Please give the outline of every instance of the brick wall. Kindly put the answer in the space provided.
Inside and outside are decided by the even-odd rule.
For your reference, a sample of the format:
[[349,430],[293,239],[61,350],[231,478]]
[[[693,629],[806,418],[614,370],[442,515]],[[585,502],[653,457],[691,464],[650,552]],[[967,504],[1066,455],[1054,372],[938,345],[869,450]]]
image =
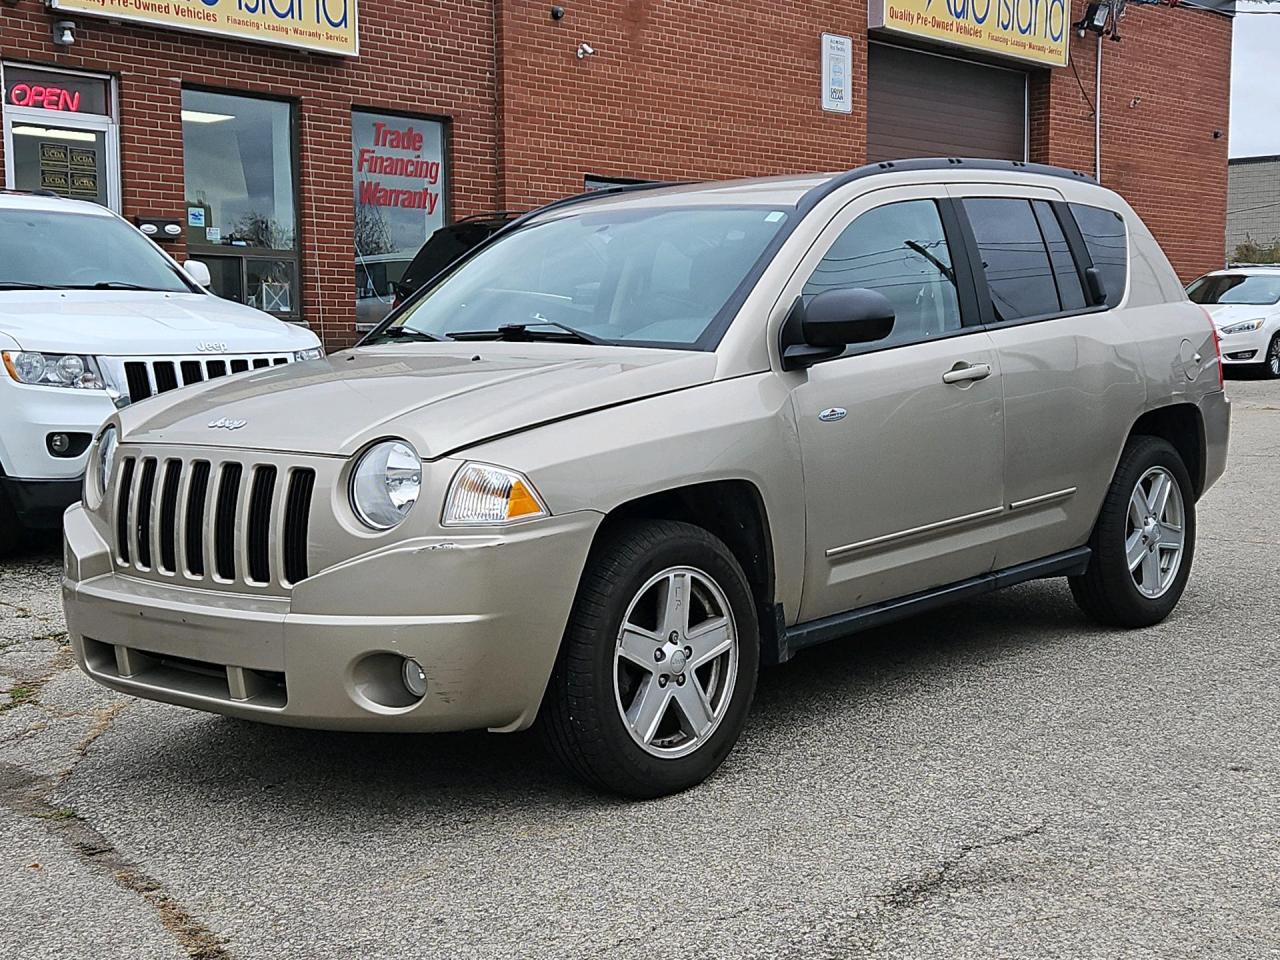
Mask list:
[[[1225,17],[1192,8],[1142,7],[1130,5],[1121,26],[1122,42],[1102,41],[1102,184],[1122,194],[1148,224],[1185,282],[1223,265],[1223,239],[1226,227],[1227,130],[1232,22]],[[1076,68],[1037,73],[1032,81],[1031,159],[1092,172],[1094,165],[1094,120],[1089,102],[1094,98],[1097,43],[1092,34],[1085,39],[1072,39],[1071,58]],[[1077,2],[1074,14],[1078,20],[1083,6]]]
[[1280,240],[1280,157],[1243,158],[1231,161],[1228,171],[1228,208],[1226,246],[1227,257],[1232,257],[1236,246],[1249,239],[1265,246]]
[[[450,117],[451,162],[448,201],[455,217],[490,210],[497,201],[493,17],[491,5],[463,0],[414,4],[411,23],[404,20],[404,4],[383,0],[362,0],[360,7],[360,57],[350,60],[252,44],[228,43],[194,34],[113,24],[99,18],[77,17],[77,40],[71,48],[56,47],[50,40],[50,15],[37,0],[20,0],[16,7],[0,6],[0,56],[7,60],[111,73],[118,77],[124,215],[182,216],[185,210],[180,99],[183,84],[290,98],[298,103],[301,185],[298,214],[302,246],[302,302],[304,318],[332,347],[354,340],[353,211],[350,114],[353,106]],[[180,258],[184,251],[178,243],[166,248]]]
[[[352,106],[450,118],[447,199],[454,218],[497,208],[522,208],[582,189],[584,175],[698,179],[846,168],[862,163],[866,152],[866,0],[713,3],[702,0],[581,0],[564,3],[566,16],[555,22],[543,0],[451,0],[427,4],[361,0],[359,58],[348,60],[78,17],[77,43],[60,49],[49,41],[50,14],[38,0],[0,6],[0,53],[5,59],[114,73],[120,82],[124,213],[179,217],[184,211],[180,94],[183,84],[293,98],[299,105],[303,316],[333,348],[354,340],[353,218],[350,163]],[[1226,213],[1226,131],[1231,21],[1200,10],[1131,6],[1122,26],[1123,43],[1103,42],[1102,181],[1124,194],[1147,220],[1185,279],[1221,264]],[[1094,46],[1092,37],[1071,40],[1074,69],[1031,70],[1031,159],[1092,171]],[[819,108],[820,33],[854,36],[853,114],[826,114]],[[583,60],[575,55],[581,41],[598,51]]]

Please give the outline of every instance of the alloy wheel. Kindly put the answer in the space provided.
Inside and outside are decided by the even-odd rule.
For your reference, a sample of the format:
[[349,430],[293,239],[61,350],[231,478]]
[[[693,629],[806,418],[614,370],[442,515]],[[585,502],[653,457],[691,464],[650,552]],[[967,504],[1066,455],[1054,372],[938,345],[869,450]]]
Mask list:
[[1185,541],[1185,512],[1182,492],[1171,472],[1159,465],[1149,469],[1142,475],[1131,494],[1127,519],[1125,548],[1129,571],[1139,591],[1149,599],[1158,598],[1166,592],[1177,576],[1183,558]]
[[629,604],[617,638],[614,660],[614,689],[617,708],[633,740],[650,755],[666,759],[689,755],[712,737],[730,706],[738,671],[738,629],[726,593],[708,574],[694,567],[668,567],[646,581]]
[[1280,378],[1280,333],[1272,338],[1269,347],[1267,357],[1267,363],[1271,376]]

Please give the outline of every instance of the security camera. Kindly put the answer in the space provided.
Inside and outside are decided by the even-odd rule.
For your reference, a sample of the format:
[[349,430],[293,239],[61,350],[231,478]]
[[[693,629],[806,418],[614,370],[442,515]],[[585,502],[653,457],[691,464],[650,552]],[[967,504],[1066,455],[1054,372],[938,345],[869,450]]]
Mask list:
[[59,20],[54,23],[52,29],[52,39],[54,44],[61,46],[72,46],[75,42],[75,34],[76,26],[75,22],[67,20]]
[[585,42],[581,42],[577,50],[577,57],[580,59],[594,55],[596,52],[594,48],[589,44]]

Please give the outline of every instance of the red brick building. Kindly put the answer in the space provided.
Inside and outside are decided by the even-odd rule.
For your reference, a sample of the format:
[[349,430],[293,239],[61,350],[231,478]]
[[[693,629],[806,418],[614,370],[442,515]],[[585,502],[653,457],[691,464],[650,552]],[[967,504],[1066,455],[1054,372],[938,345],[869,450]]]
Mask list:
[[[875,159],[928,154],[999,156],[1101,171],[1102,182],[1125,195],[1152,227],[1185,279],[1222,264],[1225,225],[1231,19],[1205,9],[1129,4],[1118,26],[1124,42],[1078,37],[1071,25],[1085,13],[1058,0],[986,0],[990,16],[1032,17],[1041,38],[1055,33],[1071,59],[1067,66],[1043,65],[966,46],[962,37],[901,26],[892,33],[867,26],[892,0],[713,3],[702,0],[455,0],[402,3],[371,0],[53,0],[0,0],[5,182],[9,187],[48,189],[109,203],[130,219],[151,219],[172,254],[210,262],[218,291],[310,324],[335,348],[355,339],[357,319],[376,315],[409,251],[440,223],[497,209],[524,209],[602,180],[719,178],[850,167]],[[974,34],[982,0],[917,0],[921,10],[950,11]],[[347,45],[346,56],[243,38],[244,34],[325,48]],[[1101,98],[1094,80],[1101,57]]]

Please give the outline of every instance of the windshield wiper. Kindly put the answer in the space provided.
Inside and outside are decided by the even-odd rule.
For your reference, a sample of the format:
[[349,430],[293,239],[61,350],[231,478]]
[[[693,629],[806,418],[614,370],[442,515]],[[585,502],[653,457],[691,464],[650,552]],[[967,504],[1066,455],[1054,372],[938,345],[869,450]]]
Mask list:
[[57,285],[49,284],[34,283],[22,281],[14,281],[0,280],[0,290],[49,290],[66,289],[65,287]]
[[95,290],[107,290],[111,289],[162,292],[176,292],[163,290],[159,288],[120,281],[101,281],[91,284],[80,284],[66,285],[60,289]]
[[369,342],[375,343],[383,338],[419,342],[442,342],[442,338],[426,332],[404,326],[396,326],[387,328],[379,333]]
[[[474,340],[493,339],[517,342],[524,341],[547,340],[568,341],[596,345],[607,345],[609,341],[556,321],[546,320],[539,320],[529,323],[516,323],[500,325],[496,330],[451,332],[446,335],[455,340]],[[560,333],[544,332],[528,329],[537,326],[549,326],[557,328]]]

